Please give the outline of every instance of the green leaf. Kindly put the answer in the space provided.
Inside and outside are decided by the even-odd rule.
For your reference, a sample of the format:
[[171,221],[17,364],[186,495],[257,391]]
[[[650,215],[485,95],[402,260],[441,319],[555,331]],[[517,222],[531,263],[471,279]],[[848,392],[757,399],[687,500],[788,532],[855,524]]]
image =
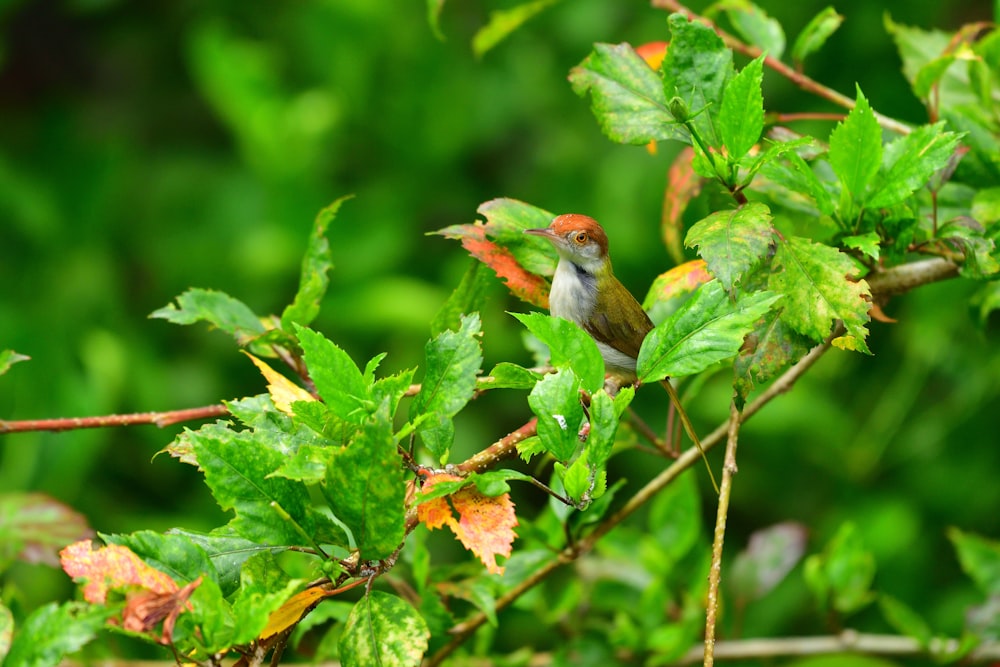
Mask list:
[[431,335],[436,336],[448,330],[459,329],[461,316],[479,311],[493,282],[493,278],[487,268],[482,262],[473,259],[458,285],[446,302],[437,313],[431,325]]
[[793,44],[792,55],[793,62],[801,65],[809,55],[819,51],[828,39],[840,26],[844,19],[832,6],[828,6],[815,15],[800,33]]
[[548,347],[551,355],[550,364],[556,368],[571,368],[581,380],[585,389],[592,392],[603,386],[605,369],[603,359],[592,337],[576,324],[567,320],[538,312],[528,314],[510,313],[517,319]]
[[189,325],[200,321],[204,321],[233,336],[239,345],[244,346],[248,344],[255,338],[265,333],[265,328],[256,314],[242,302],[222,292],[193,288],[178,296],[176,305],[170,304],[151,313],[149,317],[163,319],[176,324]]
[[0,351],[0,375],[5,374],[13,364],[29,360],[30,357],[8,349]]
[[10,649],[13,635],[14,625],[13,615],[8,607],[0,603],[0,664],[2,664]]
[[301,267],[299,287],[292,303],[285,308],[281,316],[281,327],[288,332],[293,331],[293,324],[308,326],[319,313],[321,302],[326,293],[329,281],[327,273],[333,266],[329,243],[326,237],[327,228],[335,218],[341,204],[352,196],[345,196],[336,200],[317,214]]
[[480,378],[477,386],[481,389],[530,389],[542,378],[543,374],[509,362],[501,362],[491,370],[488,377]]
[[758,322],[753,331],[746,336],[744,344],[734,363],[735,387],[738,398],[745,400],[756,384],[767,382],[807,353],[812,345],[809,339],[789,327],[782,318],[780,309],[768,311]]
[[733,563],[729,581],[741,605],[760,599],[780,584],[804,554],[808,535],[806,529],[802,524],[786,522],[757,531],[751,535],[746,549],[738,553]]
[[214,566],[209,557],[202,548],[193,542],[186,536],[179,534],[162,534],[147,530],[129,534],[99,535],[105,543],[126,546],[149,565],[167,574],[178,583],[187,583],[201,576],[218,581],[218,575]]
[[709,269],[727,291],[732,291],[746,273],[760,262],[767,254],[773,242],[774,232],[768,207],[760,202],[751,202],[734,210],[720,211],[712,214],[692,226],[685,239],[685,246],[690,247],[698,246],[699,254],[706,262]]
[[916,640],[924,650],[928,649],[933,638],[932,630],[922,618],[911,608],[892,596],[883,593],[878,595],[878,602],[882,615],[886,622],[898,632]]
[[984,188],[976,192],[973,199],[971,213],[972,217],[984,227],[989,227],[1000,220],[1000,187]]
[[371,385],[370,392],[373,403],[379,405],[388,398],[388,410],[390,414],[395,414],[401,400],[411,386],[415,369],[409,369],[393,375],[378,379]]
[[175,630],[175,635],[187,631],[188,636],[197,636],[197,647],[206,655],[228,651],[232,646],[232,640],[237,630],[238,621],[233,615],[231,605],[223,596],[219,585],[210,579],[205,579],[193,592],[189,600],[193,607],[190,613],[184,613],[179,616]]
[[945,122],[926,125],[917,128],[909,134],[895,140],[886,146],[883,161],[883,171],[873,185],[866,206],[874,208],[887,208],[901,203],[922,187],[926,185],[933,175],[947,165],[959,143],[960,135],[944,130]]
[[112,606],[91,605],[80,602],[67,602],[60,605],[50,603],[39,608],[29,615],[15,635],[4,663],[4,667],[47,667],[60,664],[65,656],[78,650],[94,639],[109,617],[117,613],[119,608]]
[[405,533],[405,473],[392,430],[392,420],[386,401],[363,423],[359,432],[347,447],[331,449],[331,456],[323,491],[336,517],[351,530],[363,561],[388,558],[402,543]]
[[270,475],[287,461],[287,451],[279,450],[280,444],[246,432],[237,433],[220,428],[203,428],[198,431],[188,432],[199,466],[204,470],[205,480],[222,510],[234,510],[236,516],[228,525],[240,536],[259,543],[275,545],[298,545],[309,544],[308,536],[314,534],[316,526],[308,510],[309,496],[305,487],[300,483]]
[[770,161],[764,164],[762,168],[763,175],[773,182],[794,193],[805,195],[814,202],[817,209],[824,215],[832,215],[835,210],[835,203],[830,193],[806,161],[794,151],[783,154],[782,159]]
[[444,331],[425,345],[426,371],[421,387],[411,406],[409,419],[414,420],[423,415],[432,416],[418,427],[418,432],[431,453],[442,462],[446,461],[455,431],[450,420],[471,400],[476,388],[476,379],[481,368],[482,360],[480,319],[477,313],[461,317],[458,331]]
[[781,24],[755,4],[742,0],[731,0],[723,4],[727,15],[734,28],[745,40],[776,60],[780,60],[784,52],[786,40]]
[[445,0],[426,0],[427,4],[427,20],[433,34],[438,41],[444,41],[444,35],[441,30],[440,23],[440,15],[444,6]]
[[670,377],[680,377],[699,373],[716,363],[733,357],[739,352],[746,334],[752,331],[754,323],[767,312],[780,296],[769,292],[758,292],[743,297],[733,304],[719,280],[704,285],[669,318],[652,330],[643,342],[637,361],[637,372],[641,381],[646,383]]
[[848,522],[843,524],[821,554],[810,556],[806,561],[804,573],[807,584],[823,608],[847,614],[858,611],[869,604],[875,596],[871,590],[876,568],[874,556],[864,548],[860,534],[854,524]]
[[241,569],[239,591],[232,601],[232,613],[239,621],[234,635],[230,641],[234,645],[246,644],[257,638],[267,625],[271,614],[296,593],[305,581],[290,578],[280,567],[274,556],[269,553],[258,553],[247,560]]
[[374,407],[371,400],[360,369],[345,351],[321,334],[310,329],[296,326],[296,334],[304,353],[304,357],[310,376],[318,392],[331,412],[341,419],[356,424],[361,422]]
[[544,450],[549,452],[559,461],[568,461],[576,451],[579,445],[578,434],[584,418],[579,392],[581,387],[579,378],[569,369],[562,369],[548,375],[536,384],[528,398],[529,405],[534,413],[538,417],[537,432]]
[[962,569],[973,581],[980,590],[987,595],[1000,595],[1000,542],[992,540],[954,528],[949,528],[947,535],[955,550]]
[[346,667],[415,667],[419,665],[428,647],[430,633],[424,620],[416,610],[401,598],[379,591],[373,591],[357,602],[352,610],[344,627],[339,646],[341,663]]
[[764,56],[762,55],[752,61],[726,83],[722,96],[721,107],[718,117],[718,126],[721,139],[730,159],[737,160],[746,155],[760,138],[763,128],[764,112],[762,90],[763,66]]
[[866,200],[868,187],[878,171],[882,158],[882,139],[881,130],[868,102],[859,87],[855,106],[844,121],[838,124],[830,135],[828,160],[836,175],[857,206],[863,206]]
[[510,491],[509,480],[532,482],[533,478],[529,475],[516,470],[508,469],[499,469],[478,473],[471,473],[467,479],[474,483],[478,491],[487,496],[492,497],[500,496]]
[[210,533],[202,533],[174,528],[165,533],[169,536],[175,535],[183,537],[199,547],[209,559],[212,566],[208,571],[213,572],[222,593],[227,596],[236,591],[239,587],[240,573],[243,563],[249,558],[261,552],[276,553],[284,550],[284,548],[260,544],[237,535],[228,528],[218,529]]
[[880,245],[881,239],[877,232],[872,231],[863,234],[846,236],[841,239],[842,244],[846,247],[855,249],[860,251],[866,256],[877,261],[880,254]]
[[11,562],[18,559],[28,563],[42,563],[54,567],[59,565],[58,550],[92,534],[86,518],[68,506],[43,493],[0,492],[0,571],[5,571]]
[[670,16],[668,21],[672,37],[662,66],[663,74],[663,99],[679,97],[693,116],[692,123],[703,139],[713,146],[718,147],[720,143],[716,131],[716,120],[720,111],[720,104],[726,84],[733,74],[733,54],[712,29],[697,21],[689,21],[683,14],[675,13]]
[[491,11],[488,24],[477,31],[472,41],[473,53],[478,59],[526,22],[550,6],[555,4],[560,0],[531,0],[508,9]]
[[851,258],[834,248],[799,237],[792,237],[778,243],[768,287],[773,291],[785,296],[782,317],[793,329],[815,340],[821,340],[828,335],[835,319],[843,321],[848,334],[837,339],[833,344],[849,349],[870,353],[865,342],[871,294],[867,281],[850,279],[857,274],[857,268]]
[[[578,460],[585,463],[587,470],[587,486],[584,493],[578,495],[570,494],[577,501],[589,502],[602,496],[606,490],[606,467],[612,451],[619,424],[619,418],[634,396],[634,387],[623,387],[613,399],[602,389],[592,395],[589,411],[590,423],[590,431],[581,456]],[[568,483],[566,492],[571,492]]]
[[667,107],[667,98],[659,74],[650,68],[629,44],[595,44],[592,52],[582,63],[571,71],[569,78],[575,92],[582,97],[589,91],[591,95],[592,110],[602,130],[610,139],[619,143],[639,145],[666,139],[684,139],[687,135],[675,122]]
[[656,499],[651,503],[647,529],[659,547],[658,558],[662,560],[663,571],[668,571],[697,545],[702,534],[701,503],[694,475],[681,475],[663,491],[657,495]]

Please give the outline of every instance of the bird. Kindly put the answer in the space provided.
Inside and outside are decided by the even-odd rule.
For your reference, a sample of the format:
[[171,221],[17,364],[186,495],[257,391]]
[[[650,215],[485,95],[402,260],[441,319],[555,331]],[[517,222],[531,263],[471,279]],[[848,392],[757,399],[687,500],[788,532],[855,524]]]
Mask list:
[[[604,361],[607,375],[616,388],[624,384],[637,384],[636,363],[643,340],[655,326],[646,312],[627,288],[615,277],[609,253],[608,237],[602,226],[593,218],[582,214],[569,213],[555,216],[547,228],[526,228],[523,233],[544,238],[553,245],[558,255],[558,261],[551,283],[549,298],[550,315],[572,321],[593,338]],[[669,378],[660,382],[667,392],[684,428],[701,453],[714,487],[718,488],[699,439]]]

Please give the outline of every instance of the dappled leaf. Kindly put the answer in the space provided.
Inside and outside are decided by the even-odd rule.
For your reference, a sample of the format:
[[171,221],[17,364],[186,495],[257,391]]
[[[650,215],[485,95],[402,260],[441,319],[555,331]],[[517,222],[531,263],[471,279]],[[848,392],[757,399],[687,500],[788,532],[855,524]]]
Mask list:
[[418,667],[427,649],[430,634],[425,621],[415,609],[401,598],[379,591],[372,591],[355,604],[348,618],[339,641],[340,662],[345,667]]
[[8,350],[0,350],[0,375],[5,374],[13,364],[29,360],[31,358],[26,355],[20,354],[12,350],[6,349]]
[[815,15],[801,31],[794,42],[791,54],[793,61],[800,66],[808,56],[820,50],[827,40],[839,27],[844,19],[832,6],[828,6]]
[[682,139],[685,135],[675,123],[667,107],[667,97],[659,75],[635,51],[630,45],[625,43],[617,45],[595,44],[593,50],[581,64],[571,70],[569,78],[575,92],[582,97],[589,91],[591,98],[591,108],[602,130],[611,140],[621,143],[640,145],[664,139]]
[[863,280],[852,280],[859,270],[849,257],[834,248],[799,237],[779,241],[772,265],[772,273],[769,279],[769,289],[785,296],[782,317],[793,329],[815,340],[821,340],[829,334],[835,320],[842,320],[848,334],[837,339],[834,344],[847,349],[870,353],[865,342],[871,295],[867,282]]
[[706,180],[693,169],[694,150],[689,146],[685,146],[674,159],[668,171],[661,218],[661,232],[666,247],[673,261],[680,264],[684,261],[683,239],[683,214],[691,200],[699,194]]
[[279,410],[290,416],[294,414],[291,404],[296,401],[312,401],[316,400],[309,392],[292,382],[283,375],[277,372],[267,364],[252,354],[244,352],[250,359],[268,382],[268,391],[275,406]]
[[[509,557],[516,534],[513,530],[518,524],[513,505],[507,493],[497,496],[486,496],[473,485],[464,487],[446,497],[435,498],[418,505],[418,519],[430,529],[448,526],[463,545],[478,557],[490,573],[502,575],[504,568],[496,563],[496,556]],[[445,473],[430,475],[422,487],[425,493],[431,492],[437,483],[461,481],[459,477]]]
[[472,49],[476,57],[481,57],[527,21],[550,6],[558,2],[560,0],[529,0],[508,9],[490,11],[489,22],[477,31],[472,40]]
[[[881,164],[883,151],[881,130],[869,104],[859,87],[855,106],[844,121],[838,124],[830,135],[828,161],[845,189],[849,194],[857,207],[865,204],[870,183],[874,178]],[[842,211],[843,216],[848,217],[850,213]]]
[[144,562],[157,570],[166,574],[175,581],[190,581],[201,576],[211,579],[216,579],[218,575],[216,568],[209,556],[202,548],[187,536],[178,533],[162,534],[147,529],[128,534],[100,534],[106,544],[122,546],[128,549]]
[[679,377],[699,373],[713,364],[735,356],[742,345],[745,335],[751,331],[756,320],[765,314],[780,297],[770,292],[759,292],[744,296],[734,303],[717,280],[704,285],[668,319],[654,328],[643,342],[637,362],[637,372],[642,382],[652,382],[668,377]]
[[43,493],[0,493],[0,570],[11,560],[16,558],[28,563],[43,563],[56,568],[59,564],[58,550],[70,544],[93,534],[85,517],[66,505]]
[[747,547],[737,555],[733,564],[730,581],[736,594],[743,604],[759,599],[775,588],[799,561],[805,552],[807,537],[806,527],[801,524],[789,522],[779,524],[754,532],[750,537]]
[[812,345],[812,340],[792,329],[781,316],[781,309],[768,311],[756,324],[755,328],[745,337],[744,344],[734,363],[735,387],[738,396],[744,401],[755,386],[777,377],[779,373],[805,355]]
[[149,566],[128,548],[120,545],[112,545],[93,549],[93,543],[90,539],[79,541],[64,548],[60,553],[60,559],[63,570],[77,582],[85,582],[81,589],[85,600],[94,604],[104,604],[109,591],[137,587],[156,593],[174,593],[179,589],[178,584],[166,574]]
[[732,291],[735,285],[741,282],[743,276],[766,256],[774,241],[774,232],[768,207],[760,202],[751,202],[733,210],[719,211],[708,216],[691,227],[685,240],[685,245],[691,247],[697,246],[702,257],[707,263],[709,271],[715,276],[726,290]]
[[660,309],[661,304],[671,308],[669,312],[675,310],[677,305],[688,297],[702,285],[714,279],[703,259],[696,259],[681,264],[656,277],[650,287],[641,307],[651,312],[651,317],[655,322],[658,318],[654,316]]
[[581,380],[585,389],[595,391],[603,386],[605,370],[603,359],[592,337],[576,324],[568,320],[538,312],[526,314],[510,313],[549,348],[551,365],[556,368],[571,368]]
[[151,313],[149,317],[163,319],[178,324],[187,325],[202,321],[206,322],[234,337],[239,345],[244,346],[265,332],[265,328],[256,314],[242,302],[222,292],[211,290],[192,288],[178,296],[176,305],[172,303]]
[[321,301],[325,295],[329,284],[328,272],[333,266],[329,243],[326,235],[328,227],[335,217],[340,207],[350,196],[338,199],[320,211],[316,218],[301,265],[299,287],[292,303],[286,307],[281,316],[281,325],[284,330],[289,332],[293,330],[293,324],[308,326],[319,313]]

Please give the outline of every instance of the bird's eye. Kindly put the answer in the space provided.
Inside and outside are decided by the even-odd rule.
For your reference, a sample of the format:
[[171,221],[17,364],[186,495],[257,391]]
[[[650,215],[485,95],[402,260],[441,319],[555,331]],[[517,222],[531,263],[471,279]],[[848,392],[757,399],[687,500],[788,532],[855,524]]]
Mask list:
[[575,237],[575,241],[579,244],[583,244],[587,242],[588,236],[586,232],[578,232]]

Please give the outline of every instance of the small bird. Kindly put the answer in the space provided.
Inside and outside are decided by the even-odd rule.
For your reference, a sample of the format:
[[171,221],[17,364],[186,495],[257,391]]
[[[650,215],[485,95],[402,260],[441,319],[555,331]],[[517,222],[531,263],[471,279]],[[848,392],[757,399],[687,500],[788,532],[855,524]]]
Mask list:
[[[594,339],[605,363],[606,371],[616,385],[633,384],[637,381],[636,368],[637,358],[643,341],[654,325],[637,300],[614,275],[608,249],[608,238],[600,224],[593,218],[580,214],[564,214],[555,217],[548,228],[525,229],[524,233],[544,237],[555,246],[559,259],[552,281],[549,296],[550,314],[576,323]],[[667,392],[684,428],[701,453],[716,491],[718,487],[700,442],[673,386],[667,378],[660,382]]]
[[636,361],[642,342],[654,325],[639,303],[614,275],[608,251],[608,238],[600,224],[592,218],[581,214],[565,214],[555,217],[549,227],[524,230],[528,234],[544,237],[553,244],[560,257],[552,281],[549,299],[551,315],[575,322],[594,339],[604,359],[607,372],[623,383],[634,383],[636,379]]

